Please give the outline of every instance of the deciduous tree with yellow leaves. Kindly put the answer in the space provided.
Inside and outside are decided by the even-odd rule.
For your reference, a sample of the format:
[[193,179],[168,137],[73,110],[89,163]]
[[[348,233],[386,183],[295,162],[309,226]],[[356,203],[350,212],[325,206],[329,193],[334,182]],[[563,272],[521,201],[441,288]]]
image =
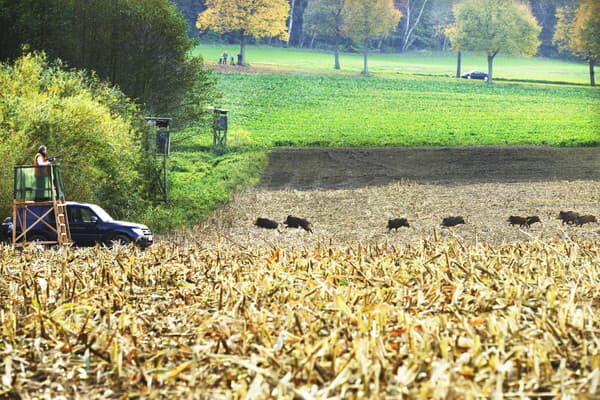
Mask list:
[[595,86],[594,66],[600,59],[600,1],[596,0],[585,0],[580,4],[578,8],[572,7],[562,7],[558,9],[556,14],[557,20],[555,32],[553,39],[554,43],[558,45],[559,49],[568,51],[584,59],[589,63],[590,85]]
[[393,0],[346,0],[342,12],[344,22],[342,28],[342,32],[356,42],[363,44],[363,74],[368,75],[368,54],[369,40],[374,38],[387,37],[390,31],[396,28],[400,19],[402,14],[395,6]]
[[199,14],[196,23],[196,28],[202,31],[211,30],[218,33],[239,32],[241,63],[246,64],[245,48],[247,39],[251,37],[278,37],[282,40],[286,41],[288,37],[286,22],[289,16],[290,6],[288,0],[207,0],[206,5],[206,10]]

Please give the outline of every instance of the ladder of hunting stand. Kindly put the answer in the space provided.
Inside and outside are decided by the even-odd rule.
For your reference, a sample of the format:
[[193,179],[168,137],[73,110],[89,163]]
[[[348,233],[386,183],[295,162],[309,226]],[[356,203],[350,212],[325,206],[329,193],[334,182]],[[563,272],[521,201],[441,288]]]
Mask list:
[[59,245],[66,245],[71,243],[70,233],[67,218],[67,213],[66,203],[61,199],[54,199],[53,206],[55,215],[56,225],[57,241]]

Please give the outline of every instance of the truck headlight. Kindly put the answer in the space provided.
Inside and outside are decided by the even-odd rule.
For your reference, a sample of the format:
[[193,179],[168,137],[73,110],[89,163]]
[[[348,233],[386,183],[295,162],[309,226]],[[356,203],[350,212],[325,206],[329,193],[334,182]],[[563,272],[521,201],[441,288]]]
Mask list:
[[144,236],[144,233],[143,229],[139,228],[133,228],[132,230],[138,237],[143,236]]

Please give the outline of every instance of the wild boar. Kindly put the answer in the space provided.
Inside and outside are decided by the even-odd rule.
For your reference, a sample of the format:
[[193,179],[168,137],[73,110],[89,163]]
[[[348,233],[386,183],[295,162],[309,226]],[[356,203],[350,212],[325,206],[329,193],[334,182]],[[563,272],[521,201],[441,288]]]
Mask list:
[[443,219],[441,225],[445,227],[452,227],[461,224],[465,224],[464,218],[461,216],[450,216],[452,217],[447,217]]
[[388,221],[387,228],[389,232],[392,228],[396,230],[401,227],[410,227],[410,225],[407,219],[405,218],[397,218],[393,219],[389,219]]
[[581,215],[577,217],[576,217],[573,222],[576,226],[581,226],[584,224],[588,223],[597,222],[597,220],[595,216],[591,215]]
[[270,219],[258,217],[254,223],[257,227],[268,229],[277,229],[279,224],[275,221]]
[[302,227],[305,231],[313,233],[312,232],[311,223],[306,219],[289,215],[288,215],[286,220],[283,223],[288,226],[286,227],[298,228]]
[[558,219],[562,220],[562,224],[573,224],[576,218],[579,217],[579,213],[572,211],[560,211],[558,217]]

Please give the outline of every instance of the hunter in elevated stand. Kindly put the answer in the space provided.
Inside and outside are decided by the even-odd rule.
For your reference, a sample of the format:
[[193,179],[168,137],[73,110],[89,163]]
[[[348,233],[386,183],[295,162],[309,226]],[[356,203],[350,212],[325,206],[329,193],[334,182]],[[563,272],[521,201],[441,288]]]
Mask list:
[[46,187],[47,177],[49,173],[48,168],[43,167],[49,165],[56,160],[54,157],[47,158],[46,153],[46,146],[40,146],[34,160],[35,171],[36,181],[36,194],[35,199],[39,201],[50,199],[46,191]]

